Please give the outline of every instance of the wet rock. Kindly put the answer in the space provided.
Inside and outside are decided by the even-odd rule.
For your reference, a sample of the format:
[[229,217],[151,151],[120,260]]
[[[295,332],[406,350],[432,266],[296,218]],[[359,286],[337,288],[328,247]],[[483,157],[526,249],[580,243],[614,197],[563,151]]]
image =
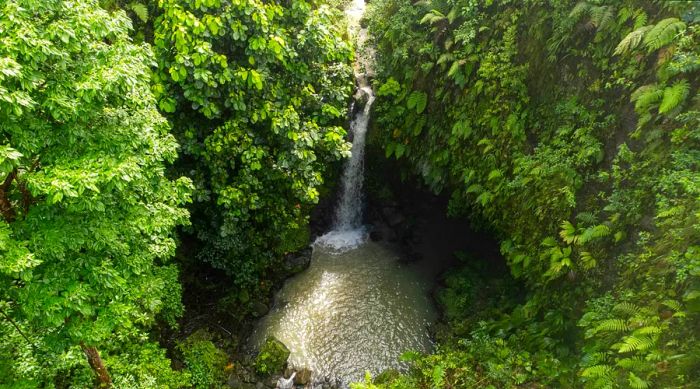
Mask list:
[[307,368],[302,368],[304,369],[299,370],[296,375],[294,379],[294,384],[299,385],[306,385],[310,383],[311,381],[312,371]]
[[280,379],[284,380],[284,378],[279,374],[275,374],[267,378],[264,382],[266,387],[269,388],[280,388],[279,383]]
[[398,370],[394,369],[388,369],[377,375],[373,381],[373,383],[379,385],[384,384],[388,384],[399,377],[400,376],[400,372]]
[[269,375],[283,372],[290,354],[290,350],[280,341],[273,336],[267,338],[255,360],[255,367],[258,373],[265,375]]
[[242,386],[243,382],[236,376],[232,374],[233,375],[230,375],[227,381],[228,386],[234,388],[239,388]]
[[249,383],[241,381],[238,377],[232,376],[233,377],[229,377],[229,379],[227,383],[230,388],[235,389],[256,389],[256,385],[253,383]]
[[293,388],[294,384],[294,380],[296,375],[296,372],[294,372],[287,378],[282,377],[278,378],[276,386],[277,389],[289,389]]
[[285,269],[288,273],[295,274],[300,272],[304,270],[309,266],[311,260],[312,250],[311,246],[306,248],[296,253],[288,254],[285,258]]
[[362,89],[358,89],[358,90],[355,95],[356,110],[360,110],[364,108],[368,102],[370,97],[368,93]]
[[265,315],[269,312],[269,309],[268,305],[264,304],[263,302],[257,301],[253,303],[253,305],[252,312],[255,317],[261,317]]
[[382,231],[378,230],[372,230],[369,234],[370,239],[375,242],[380,241],[383,239],[383,235]]

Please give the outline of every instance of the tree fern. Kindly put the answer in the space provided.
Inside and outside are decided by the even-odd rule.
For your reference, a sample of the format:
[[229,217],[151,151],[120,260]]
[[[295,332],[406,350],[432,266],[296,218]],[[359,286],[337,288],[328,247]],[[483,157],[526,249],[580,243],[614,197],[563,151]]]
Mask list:
[[434,9],[429,12],[420,20],[420,24],[434,24],[446,19],[446,17],[444,14],[437,10]]
[[581,20],[584,16],[589,15],[592,5],[586,1],[582,1],[577,3],[568,16],[575,21]]
[[614,16],[614,10],[612,6],[598,6],[596,7],[592,7],[590,11],[591,19],[590,21],[593,26],[600,30],[604,29],[612,23]]
[[129,7],[140,20],[144,23],[148,22],[149,15],[147,6],[145,4],[138,2],[133,2],[129,4]]
[[593,5],[585,1],[581,1],[575,6],[570,13],[569,16],[575,23],[587,16],[590,17],[588,21],[591,26],[598,29],[604,29],[614,20],[614,8],[610,6],[599,6]]
[[650,52],[661,48],[671,43],[677,34],[686,28],[685,23],[676,18],[668,18],[659,22],[644,35],[644,45]]
[[687,80],[680,80],[675,82],[672,86],[665,88],[663,92],[663,98],[659,107],[659,113],[665,114],[671,111],[685,101],[689,93],[690,86]]
[[647,31],[649,31],[654,26],[645,26],[635,30],[631,32],[619,43],[614,52],[615,55],[621,55],[629,52],[633,50],[638,47]]

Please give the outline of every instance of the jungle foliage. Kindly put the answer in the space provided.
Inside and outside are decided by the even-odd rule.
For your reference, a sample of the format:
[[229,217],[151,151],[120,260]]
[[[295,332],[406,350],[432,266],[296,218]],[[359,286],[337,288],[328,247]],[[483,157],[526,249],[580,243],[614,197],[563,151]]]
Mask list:
[[[307,218],[329,166],[349,153],[343,124],[352,86],[352,54],[337,7],[303,1],[76,0],[0,0],[0,297],[0,387],[88,387],[153,388],[206,387],[222,384],[227,356],[209,340],[192,337],[171,347],[168,357],[155,336],[176,327],[183,312],[179,264],[171,260],[176,250],[176,228],[181,228],[201,241],[186,252],[228,273],[234,281],[242,317],[258,291],[269,287],[264,274],[283,254],[308,244]],[[174,370],[169,357],[179,357],[183,369]]]
[[[556,1],[540,0],[438,0],[432,1],[374,0],[367,19],[377,52],[376,98],[371,142],[383,148],[387,157],[399,160],[406,174],[417,175],[436,192],[450,193],[450,214],[469,216],[476,224],[495,233],[513,276],[526,284],[527,300],[518,304],[498,303],[498,311],[478,322],[448,316],[453,333],[432,356],[408,356],[414,361],[412,373],[380,386],[393,388],[550,386],[606,388],[695,387],[700,383],[700,245],[700,107],[697,95],[700,66],[700,11],[695,2],[623,0]],[[460,284],[470,282],[467,276],[452,283],[448,306],[459,306]]]
[[165,176],[164,165],[175,160],[177,144],[165,120],[159,113],[150,86],[153,55],[148,46],[131,43],[131,20],[121,11],[109,14],[94,1],[67,2],[55,0],[39,1],[0,1],[0,284],[0,387],[92,387],[95,375],[100,385],[135,386],[179,386],[187,381],[187,374],[173,371],[164,352],[147,334],[157,320],[172,326],[182,311],[177,267],[169,262],[175,251],[174,227],[189,222],[186,208],[192,186],[188,178],[171,179]]
[[178,171],[192,178],[195,184],[192,232],[202,244],[198,257],[230,275],[241,292],[241,303],[247,303],[251,294],[267,288],[260,278],[287,252],[300,249],[297,237],[304,236],[310,207],[317,202],[328,166],[348,155],[350,145],[345,140],[344,122],[352,86],[352,49],[343,36],[344,28],[337,9],[300,0],[281,2],[204,0],[200,1],[160,0],[160,14],[155,22],[155,44],[158,66],[153,87],[162,110],[169,113],[175,135],[181,144],[183,157],[177,164]]

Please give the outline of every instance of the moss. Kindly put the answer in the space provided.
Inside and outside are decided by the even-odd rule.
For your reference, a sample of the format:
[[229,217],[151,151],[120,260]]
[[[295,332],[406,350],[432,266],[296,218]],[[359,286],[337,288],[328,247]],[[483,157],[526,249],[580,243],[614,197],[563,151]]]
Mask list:
[[223,386],[226,380],[225,369],[228,358],[225,353],[214,345],[211,334],[202,329],[193,333],[184,341],[179,343],[177,347],[182,354],[187,369],[191,375],[192,383],[195,388],[200,389],[218,388]]
[[261,374],[268,375],[283,371],[290,353],[289,349],[280,341],[273,337],[269,337],[261,348],[261,349],[255,361],[255,367],[257,372]]

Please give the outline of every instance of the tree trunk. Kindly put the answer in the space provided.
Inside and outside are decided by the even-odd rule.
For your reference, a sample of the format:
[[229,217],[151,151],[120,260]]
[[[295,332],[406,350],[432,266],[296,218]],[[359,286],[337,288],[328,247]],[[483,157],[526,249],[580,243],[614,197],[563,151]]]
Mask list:
[[95,347],[91,346],[86,346],[82,341],[80,344],[82,349],[86,356],[91,367],[94,371],[97,377],[98,381],[98,388],[112,388],[112,381],[106,368],[100,356],[98,351]]
[[13,208],[9,198],[9,193],[10,187],[17,174],[17,169],[15,169],[11,172],[10,172],[4,181],[0,186],[0,213],[6,222],[11,223],[15,218],[16,214]]

